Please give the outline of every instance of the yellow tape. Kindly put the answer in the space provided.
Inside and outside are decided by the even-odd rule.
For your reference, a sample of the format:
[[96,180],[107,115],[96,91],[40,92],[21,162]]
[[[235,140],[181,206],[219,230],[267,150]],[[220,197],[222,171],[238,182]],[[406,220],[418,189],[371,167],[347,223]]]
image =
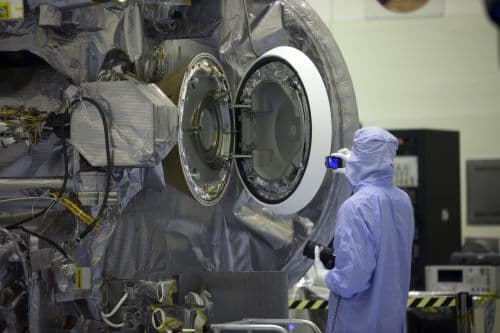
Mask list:
[[489,301],[494,300],[497,298],[497,295],[493,293],[489,294],[488,294],[481,296],[480,301],[479,299],[480,304],[484,305],[485,303]]
[[[94,220],[94,218],[81,209],[81,208],[67,198],[62,198],[62,202],[73,214],[81,220],[88,225],[92,224]],[[99,230],[101,226],[100,225],[99,223],[96,223],[95,228],[97,230]]]
[[201,309],[197,309],[197,316],[199,316],[204,322],[208,321],[208,319],[204,313]]
[[[19,0],[3,1],[0,0],[0,20],[22,20],[24,17],[24,11],[23,0]],[[31,118],[27,117],[28,121]]]
[[76,289],[82,289],[82,268],[80,267],[76,267],[75,270],[75,283]]
[[[156,330],[158,332],[163,333],[181,328],[184,324],[184,322],[174,317],[169,316],[165,315],[165,319]],[[151,308],[153,312],[159,308],[157,305],[153,304],[152,303]]]
[[8,20],[12,18],[11,9],[11,3],[9,2],[0,2],[0,20]]
[[[80,208],[80,207],[67,198],[65,197],[64,197],[60,199],[60,203],[64,205],[73,215],[88,225],[90,225],[94,220],[95,219]],[[58,193],[56,192],[51,192],[50,195],[55,198],[58,198]],[[99,230],[101,226],[98,222],[93,229],[98,230]]]
[[168,293],[167,304],[172,305],[174,304],[174,299],[173,301],[174,293],[175,295],[178,291],[177,280],[171,280],[171,284],[169,288]]

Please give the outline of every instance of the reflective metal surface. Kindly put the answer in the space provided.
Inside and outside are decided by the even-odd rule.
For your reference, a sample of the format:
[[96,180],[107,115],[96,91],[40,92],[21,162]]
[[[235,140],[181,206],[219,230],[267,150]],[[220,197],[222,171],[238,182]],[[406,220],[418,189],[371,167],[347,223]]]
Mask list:
[[198,202],[205,205],[212,205],[218,202],[223,194],[230,177],[232,164],[233,140],[233,115],[230,107],[231,97],[226,77],[218,61],[212,56],[208,54],[200,54],[192,60],[182,82],[179,103],[179,129],[178,138],[180,159],[184,175],[191,193]]
[[[70,81],[76,85],[102,78],[101,68],[112,70],[119,63],[135,68],[139,79],[145,82],[155,82],[164,77],[173,78],[174,84],[164,84],[173,92],[172,101],[177,104],[180,82],[190,61],[197,53],[208,52],[214,55],[223,66],[231,92],[235,92],[247,70],[257,58],[278,46],[294,47],[306,55],[315,65],[325,86],[330,107],[323,108],[331,120],[333,136],[323,140],[334,151],[350,145],[354,131],[358,126],[357,107],[350,77],[341,54],[329,30],[304,0],[249,0],[246,7],[239,1],[228,0],[194,1],[181,12],[187,14],[174,17],[174,25],[170,15],[173,1],[149,1],[112,2],[63,12],[67,20],[54,29],[38,26],[38,11],[35,6],[22,24],[0,23],[1,36],[0,51],[26,50],[38,55],[54,68],[63,79],[45,75],[36,79],[27,93],[5,96],[5,89],[0,92],[3,105],[41,105],[44,110],[55,111],[65,105],[60,97]],[[168,183],[164,184],[164,170],[157,165],[152,168],[125,169],[120,183],[130,203],[123,210],[109,209],[104,227],[86,239],[74,254],[91,262],[92,289],[79,302],[83,307],[75,306],[75,302],[54,303],[43,279],[35,278],[29,292],[29,332],[55,331],[51,323],[66,314],[79,319],[73,331],[104,331],[102,323],[93,319],[100,318],[108,278],[157,280],[176,274],[190,275],[190,270],[219,271],[286,271],[290,285],[299,280],[313,262],[302,256],[302,247],[308,239],[325,244],[332,239],[337,209],[351,191],[344,178],[330,173],[323,177],[319,191],[306,191],[314,197],[292,215],[283,216],[271,214],[263,204],[255,201],[234,177],[228,185],[223,199],[211,206],[203,206]],[[49,141],[40,143],[16,158],[5,161],[6,153],[0,152],[0,177],[57,177],[63,174],[60,140],[53,136]],[[75,223],[59,223],[50,215],[45,223],[33,224],[34,229],[60,242],[73,240]],[[272,236],[277,235],[278,226],[288,231],[279,244],[251,220],[258,221],[262,215],[274,222]],[[31,202],[21,212],[12,210],[12,214],[31,216]],[[74,275],[65,273],[62,284],[73,285]],[[303,229],[297,221],[306,221],[313,227]],[[73,288],[67,288],[65,299],[73,297]],[[252,214],[237,214],[246,206]],[[41,250],[47,250],[47,244],[40,242]],[[181,73],[178,86],[176,73]],[[102,142],[100,137],[93,137],[95,141]],[[12,79],[3,82],[12,85]],[[39,203],[36,209],[46,207]]]
[[64,178],[0,178],[0,192],[16,191],[29,189],[44,188],[60,188],[63,183]]
[[[99,82],[87,82],[77,88],[71,87],[66,90],[67,95],[78,99],[80,95],[99,101],[108,119],[110,139],[112,143],[112,161],[114,166],[129,167],[149,167],[157,165],[161,159],[162,151],[165,145],[175,142],[175,132],[174,134],[176,108],[170,99],[154,84],[146,84],[134,81]],[[96,107],[85,101],[80,103],[76,103],[72,109],[71,126],[71,143],[80,154],[93,166],[106,166],[105,142],[102,122]],[[76,95],[71,96],[76,89]]]

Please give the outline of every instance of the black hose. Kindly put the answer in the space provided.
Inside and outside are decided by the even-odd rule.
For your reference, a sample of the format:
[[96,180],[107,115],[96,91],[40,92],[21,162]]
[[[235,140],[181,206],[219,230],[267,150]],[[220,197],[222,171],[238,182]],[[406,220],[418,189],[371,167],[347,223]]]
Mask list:
[[17,229],[21,230],[26,233],[34,236],[46,242],[53,247],[59,252],[67,259],[70,260],[69,256],[68,255],[65,250],[54,241],[42,235],[25,228],[22,226],[17,226],[11,229]]
[[107,206],[107,203],[111,186],[112,166],[112,161],[110,144],[109,131],[108,125],[104,111],[100,104],[94,100],[87,97],[82,97],[82,100],[87,102],[93,105],[98,111],[100,115],[102,121],[104,132],[105,142],[106,158],[107,166],[106,175],[105,190],[102,204],[98,213],[94,219],[91,224],[88,225],[85,230],[82,231],[76,241],[78,243],[86,237],[93,229],[98,222],[102,217]]

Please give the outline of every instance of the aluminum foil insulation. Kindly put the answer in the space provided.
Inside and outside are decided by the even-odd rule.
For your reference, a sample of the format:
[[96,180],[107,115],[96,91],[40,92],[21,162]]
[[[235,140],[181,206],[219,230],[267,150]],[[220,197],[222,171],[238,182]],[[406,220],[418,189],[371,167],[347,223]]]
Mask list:
[[[248,68],[259,55],[276,46],[292,46],[306,54],[314,63],[321,74],[330,100],[333,135],[331,142],[331,151],[351,145],[354,131],[359,127],[355,97],[350,77],[340,51],[329,30],[304,0],[239,1],[227,0],[193,1],[189,7],[174,1],[130,1],[124,5],[112,4],[72,7],[69,1],[29,1],[24,22],[0,22],[0,52],[28,51],[38,56],[64,77],[65,85],[96,81],[105,69],[109,75],[117,67],[130,67],[140,81],[157,84],[174,102],[178,102],[179,87],[188,63],[199,53],[211,53],[224,69],[230,89],[234,93]],[[93,233],[74,251],[75,265],[90,268],[90,288],[76,291],[63,288],[65,275],[68,282],[73,279],[72,267],[64,263],[52,263],[62,271],[57,296],[67,303],[57,303],[45,294],[41,285],[35,283],[30,290],[30,332],[43,331],[53,313],[70,313],[81,319],[74,327],[77,332],[93,327],[103,328],[98,315],[103,307],[103,289],[108,279],[161,280],[176,274],[184,274],[201,269],[212,271],[286,271],[290,285],[299,280],[313,263],[302,256],[302,249],[308,238],[327,245],[332,240],[337,209],[350,194],[350,186],[341,175],[327,174],[320,189],[314,198],[303,210],[289,216],[277,216],[264,209],[243,188],[237,177],[232,177],[222,200],[213,206],[203,206],[179,189],[165,183],[164,179],[169,170],[159,165],[132,173],[125,171],[120,183],[138,189],[131,192],[126,208],[108,210],[103,228]],[[50,141],[32,147],[6,163],[0,163],[0,177],[62,176],[62,164],[59,139],[52,137]],[[53,226],[44,230],[45,234],[66,241],[75,235],[75,230],[61,233]],[[44,223],[63,223],[64,216],[50,214]],[[82,299],[84,305],[70,300]]]
[[[171,146],[174,142],[176,124],[176,107],[161,91],[156,85],[152,84],[147,85],[127,80],[123,81],[96,82],[82,84],[80,94],[84,96],[89,96],[99,101],[104,101],[107,108],[107,116],[109,117],[111,138],[113,145],[113,159],[112,164],[117,167],[131,167],[144,166],[153,167],[160,163],[166,146]],[[99,114],[92,106],[85,103],[80,103],[72,109],[71,130],[71,143],[93,167],[106,166],[106,159],[103,129]]]

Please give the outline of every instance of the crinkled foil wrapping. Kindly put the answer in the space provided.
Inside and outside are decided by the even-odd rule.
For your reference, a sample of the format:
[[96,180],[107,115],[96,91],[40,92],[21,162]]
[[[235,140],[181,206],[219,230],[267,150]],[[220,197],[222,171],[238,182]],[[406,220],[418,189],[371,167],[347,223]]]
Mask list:
[[[199,52],[208,52],[216,56],[223,66],[233,93],[246,71],[257,56],[274,47],[286,45],[300,49],[314,62],[322,76],[330,98],[333,129],[332,152],[351,144],[354,131],[359,127],[355,97],[350,77],[340,51],[329,30],[304,0],[247,0],[251,32],[247,28],[243,2],[231,0],[194,1],[190,12],[173,25],[169,23],[170,14],[180,2],[160,1],[129,1],[127,6],[110,3],[96,6],[71,8],[69,0],[37,1],[30,0],[24,21],[0,22],[0,52],[26,50],[39,56],[65,78],[58,80],[62,91],[69,81],[74,85],[98,79],[103,65],[117,58],[132,62],[140,79],[146,82],[159,82],[163,77],[174,76]],[[83,294],[84,305],[80,302],[53,303],[39,278],[30,288],[30,332],[44,332],[48,319],[56,313],[73,313],[82,318],[73,331],[92,331],[103,327],[99,320],[102,303],[104,281],[111,279],[159,280],[179,273],[184,274],[201,269],[213,271],[249,271],[282,270],[287,272],[290,285],[299,280],[313,263],[302,256],[302,247],[309,238],[326,245],[332,240],[337,209],[350,193],[350,186],[342,176],[327,174],[319,191],[308,206],[293,216],[276,216],[266,211],[246,193],[236,176],[232,178],[223,200],[213,207],[202,206],[181,191],[165,184],[162,166],[129,173],[123,184],[132,186],[127,207],[109,210],[100,232],[93,232],[74,252],[77,266],[90,266],[92,287]],[[49,141],[21,151],[14,159],[0,163],[0,177],[62,176],[61,143],[53,136]],[[57,15],[47,15],[43,26],[39,26],[35,7],[47,4],[62,11],[61,22],[70,22],[70,29],[61,28]],[[51,213],[44,223],[35,227],[42,230],[48,222],[75,226],[73,218]],[[56,233],[57,228],[51,227],[44,231],[46,235],[71,238],[75,232]],[[0,91],[0,100],[9,96]]]

